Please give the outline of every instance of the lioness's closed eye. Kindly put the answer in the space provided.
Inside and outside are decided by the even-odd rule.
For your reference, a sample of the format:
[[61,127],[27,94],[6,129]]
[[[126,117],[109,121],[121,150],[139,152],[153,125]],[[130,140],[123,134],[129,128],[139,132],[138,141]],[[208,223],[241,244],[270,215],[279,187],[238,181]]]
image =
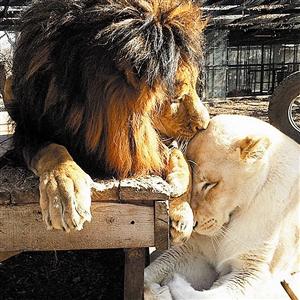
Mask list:
[[[243,116],[221,115],[212,119],[207,129],[197,134],[188,145],[187,156],[192,165],[193,175],[191,202],[195,225],[191,238],[182,246],[176,246],[166,252],[145,269],[145,299],[251,299],[255,298],[260,299],[278,297],[278,289],[274,291],[275,286],[284,293],[279,282],[291,273],[299,270],[299,224],[300,148],[298,144],[272,126],[257,119]],[[267,283],[276,283],[270,288]]]

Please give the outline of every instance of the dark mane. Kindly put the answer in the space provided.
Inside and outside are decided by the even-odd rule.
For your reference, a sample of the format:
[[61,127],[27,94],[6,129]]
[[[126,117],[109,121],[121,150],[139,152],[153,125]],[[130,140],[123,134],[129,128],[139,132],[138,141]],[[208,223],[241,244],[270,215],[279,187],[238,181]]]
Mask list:
[[[14,60],[12,89],[16,101],[12,111],[16,122],[15,145],[19,150],[27,146],[33,154],[41,144],[51,141],[62,144],[89,169],[91,165],[104,166],[111,173],[123,176],[135,174],[137,161],[128,158],[138,155],[137,130],[143,118],[147,118],[159,102],[164,101],[166,91],[172,92],[175,84],[174,78],[180,64],[196,66],[200,58],[203,41],[201,31],[204,25],[199,7],[189,1],[107,1],[44,0],[35,2],[22,16],[20,27],[20,36]],[[160,170],[164,156],[162,147],[148,123],[142,134],[160,156],[152,161],[154,165],[150,170]],[[112,154],[108,151],[122,151],[122,146],[127,154],[128,164],[123,173],[110,163]],[[107,140],[117,140],[118,131],[112,126],[118,126],[129,145],[116,145],[121,149],[113,150],[107,147]],[[112,120],[121,114],[125,114],[124,119]],[[149,149],[145,149],[143,156],[149,155]]]

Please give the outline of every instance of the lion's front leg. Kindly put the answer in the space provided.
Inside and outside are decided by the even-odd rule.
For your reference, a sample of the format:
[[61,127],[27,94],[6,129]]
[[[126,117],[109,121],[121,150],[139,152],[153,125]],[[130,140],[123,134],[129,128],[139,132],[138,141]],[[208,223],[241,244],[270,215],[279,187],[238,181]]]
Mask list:
[[85,221],[91,221],[91,215],[90,210],[91,200],[90,187],[92,180],[72,159],[65,147],[53,143],[39,150],[39,152],[28,163],[29,168],[40,178],[40,183],[39,187],[40,193],[40,202],[43,218],[47,225],[48,229],[61,229],[67,231],[71,229],[81,230]]
[[182,152],[178,149],[174,149],[171,153],[170,159],[169,160],[168,171],[166,179],[171,187],[170,212],[170,216],[171,226],[170,230],[171,240],[172,244],[181,244],[185,242],[190,236],[192,232],[193,228],[193,213],[190,205],[191,183],[191,172],[190,167]]

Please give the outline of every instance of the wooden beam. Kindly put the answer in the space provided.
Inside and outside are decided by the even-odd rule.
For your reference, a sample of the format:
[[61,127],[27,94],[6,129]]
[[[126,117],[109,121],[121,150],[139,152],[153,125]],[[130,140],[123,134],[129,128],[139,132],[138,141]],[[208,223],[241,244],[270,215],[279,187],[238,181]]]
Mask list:
[[[153,200],[169,200],[170,187],[163,179],[157,176],[149,176],[145,178],[135,178],[120,180],[110,179],[112,180],[103,180],[95,179],[91,187],[92,200],[96,202],[101,201],[109,201],[113,200],[118,201],[137,201],[144,200],[148,201]],[[0,204],[16,204],[21,205],[35,203],[39,203],[39,192],[38,188],[39,182],[37,177],[31,172],[21,167],[5,166],[0,171]]]
[[154,246],[154,209],[150,206],[145,206],[123,203],[98,202],[92,204],[92,222],[84,224],[84,229],[80,231],[72,231],[68,233],[62,231],[54,230],[48,231],[42,219],[40,208],[38,204],[30,204],[22,206],[1,206],[0,215],[0,252],[27,251],[64,250],[123,248],[130,248]]
[[1,262],[20,253],[22,252],[16,251],[11,251],[13,252],[6,251],[4,252],[0,252],[0,262]]

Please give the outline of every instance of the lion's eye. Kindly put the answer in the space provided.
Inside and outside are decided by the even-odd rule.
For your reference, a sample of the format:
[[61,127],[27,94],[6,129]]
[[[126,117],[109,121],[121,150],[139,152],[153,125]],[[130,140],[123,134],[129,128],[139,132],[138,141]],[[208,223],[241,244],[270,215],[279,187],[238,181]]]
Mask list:
[[171,104],[180,104],[182,102],[183,98],[181,97],[177,97],[179,98],[175,98],[171,99]]
[[181,95],[177,97],[176,97],[172,99],[171,100],[172,105],[174,103],[180,104],[183,100],[185,96],[186,95]]
[[205,191],[207,191],[216,186],[218,184],[216,183],[204,182],[206,183],[203,183],[202,189]]

